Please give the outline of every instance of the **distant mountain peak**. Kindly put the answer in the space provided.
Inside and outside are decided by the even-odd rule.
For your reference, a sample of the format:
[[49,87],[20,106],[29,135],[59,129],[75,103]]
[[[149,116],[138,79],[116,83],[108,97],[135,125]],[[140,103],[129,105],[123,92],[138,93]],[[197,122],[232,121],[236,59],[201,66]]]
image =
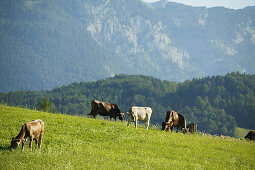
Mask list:
[[8,1],[1,1],[0,6],[2,13],[0,27],[0,55],[1,59],[0,68],[0,91],[8,91],[22,89],[47,89],[81,80],[90,81],[122,73],[131,74],[150,75],[162,79],[178,81],[211,75],[225,74],[234,71],[245,71],[249,73],[255,73],[255,7],[248,7],[238,10],[232,10],[224,8],[207,8],[193,7],[164,0],[149,4],[137,0],[77,1],[71,3],[67,0],[59,1],[35,1],[22,1],[22,5]]

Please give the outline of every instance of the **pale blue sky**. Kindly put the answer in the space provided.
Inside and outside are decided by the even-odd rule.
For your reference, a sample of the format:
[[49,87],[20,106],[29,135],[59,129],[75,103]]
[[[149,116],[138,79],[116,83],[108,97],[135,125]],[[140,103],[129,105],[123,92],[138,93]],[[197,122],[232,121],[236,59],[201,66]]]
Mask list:
[[[204,6],[208,7],[223,6],[226,8],[237,9],[241,9],[247,6],[255,6],[255,0],[170,0],[168,1],[180,3],[193,6]],[[154,2],[159,0],[144,0],[142,1],[149,2]]]

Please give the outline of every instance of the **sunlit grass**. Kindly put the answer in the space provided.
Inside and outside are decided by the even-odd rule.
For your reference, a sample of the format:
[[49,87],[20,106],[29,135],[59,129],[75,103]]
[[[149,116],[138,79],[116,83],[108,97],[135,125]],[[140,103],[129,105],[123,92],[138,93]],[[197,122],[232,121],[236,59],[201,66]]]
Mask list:
[[237,127],[235,131],[235,137],[239,138],[243,138],[247,135],[250,130],[249,129],[239,128]]
[[[255,155],[255,143],[250,141],[233,139],[224,139],[208,135],[198,134],[187,134],[162,132],[156,127],[150,127],[149,130],[145,130],[144,125],[140,125],[136,130],[133,124],[127,128],[125,123],[103,120],[58,114],[53,114],[0,105],[0,152],[1,156],[0,165],[0,169],[96,169],[179,169],[203,169],[207,168],[214,169],[253,169],[255,165],[254,161]],[[32,152],[28,149],[28,144],[25,145],[25,151],[21,152],[21,147],[12,152],[9,149],[11,138],[16,136],[24,123],[36,119],[42,119],[45,123],[45,131],[41,150],[36,150],[34,147]]]

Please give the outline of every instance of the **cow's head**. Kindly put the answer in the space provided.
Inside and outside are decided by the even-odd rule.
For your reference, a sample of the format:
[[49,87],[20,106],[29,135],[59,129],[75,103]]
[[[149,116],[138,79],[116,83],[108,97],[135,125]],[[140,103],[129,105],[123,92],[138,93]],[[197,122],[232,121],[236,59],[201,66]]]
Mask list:
[[16,149],[19,145],[21,141],[22,140],[18,139],[12,138],[11,145],[11,149]]
[[119,121],[120,119],[123,123],[124,119],[124,113],[122,111],[119,116]]
[[166,132],[169,127],[170,129],[170,124],[167,122],[162,122],[162,131],[166,130]]
[[185,135],[185,133],[189,132],[189,128],[182,128],[182,131]]

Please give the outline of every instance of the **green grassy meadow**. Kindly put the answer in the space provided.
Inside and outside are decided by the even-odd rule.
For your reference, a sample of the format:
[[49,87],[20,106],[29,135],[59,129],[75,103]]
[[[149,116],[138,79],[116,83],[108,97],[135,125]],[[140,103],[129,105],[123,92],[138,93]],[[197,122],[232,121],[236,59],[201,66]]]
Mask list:
[[243,138],[247,135],[250,130],[251,129],[246,129],[237,127],[235,131],[235,137],[238,138]]
[[[254,169],[255,165],[255,142],[249,141],[242,139],[223,138],[200,134],[187,134],[163,132],[155,127],[150,127],[148,131],[144,129],[144,125],[140,125],[137,130],[132,123],[127,129],[127,122],[124,123],[105,120],[58,114],[54,114],[19,108],[11,107],[4,105],[0,105],[0,153],[1,157],[0,162],[0,169],[98,169],[196,169]],[[9,150],[12,137],[16,136],[24,123],[36,119],[40,119],[44,121],[45,125],[45,132],[43,138],[42,147],[39,151],[35,149],[35,143],[31,152],[27,143],[22,153],[20,145],[14,152]]]

